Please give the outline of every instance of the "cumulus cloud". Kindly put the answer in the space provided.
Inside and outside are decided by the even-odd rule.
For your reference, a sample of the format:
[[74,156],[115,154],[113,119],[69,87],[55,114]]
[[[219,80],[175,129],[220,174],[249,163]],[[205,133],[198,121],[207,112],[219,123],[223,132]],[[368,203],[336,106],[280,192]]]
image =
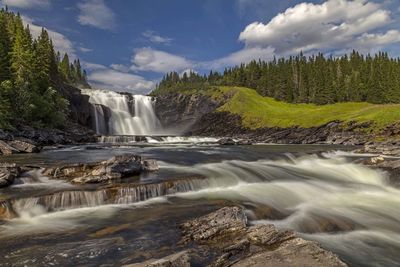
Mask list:
[[155,82],[147,80],[141,76],[128,73],[121,72],[111,69],[104,68],[96,70],[90,73],[88,77],[89,82],[95,87],[98,88],[115,90],[126,91],[136,94],[145,94],[151,91],[155,86]]
[[88,80],[91,85],[96,88],[112,90],[119,91],[125,91],[130,92],[136,94],[145,94],[149,92],[155,88],[155,81],[148,80],[141,76],[123,71],[117,70],[124,65],[117,64],[113,64],[109,67],[104,65],[90,62],[83,61],[81,63],[84,69],[89,70]]
[[[44,27],[48,32],[49,35],[53,42],[54,47],[56,51],[60,51],[60,53],[68,53],[71,59],[72,58],[76,58],[76,56],[74,46],[71,40],[70,40],[64,35],[58,32],[49,29],[45,27]],[[36,24],[34,20],[31,18],[26,16],[22,16],[23,23],[29,25],[31,33],[34,38],[37,38],[41,33],[43,27]]]
[[80,11],[78,18],[78,22],[83,25],[86,25],[94,27],[105,30],[110,30],[114,29],[116,25],[115,22],[115,15],[113,11],[105,4],[104,0],[86,0],[78,4],[78,8]]
[[398,31],[389,31],[381,33],[375,32],[391,22],[390,11],[383,9],[383,5],[365,0],[329,0],[321,4],[302,3],[288,9],[284,12],[279,14],[267,23],[257,22],[251,23],[240,33],[239,40],[244,42],[247,47],[270,47],[274,48],[276,53],[280,54],[289,53],[296,53],[300,51],[321,50],[330,50],[350,48],[358,49],[360,45],[364,48],[372,48],[377,45],[386,44],[397,41],[400,36]]
[[155,32],[150,30],[148,30],[142,33],[143,38],[144,37],[149,41],[156,44],[169,44],[173,41],[172,40],[171,38],[161,36]]
[[124,72],[126,73],[130,71],[130,68],[129,67],[122,64],[112,64],[109,66],[113,69],[117,71]]
[[231,66],[238,65],[242,63],[247,63],[253,60],[269,60],[273,58],[275,50],[271,47],[261,48],[263,47],[252,47],[250,48],[245,48],[236,52],[232,53],[227,56],[214,60],[207,62],[199,63],[200,67],[208,69],[218,69],[227,66]]
[[50,1],[48,0],[2,0],[3,4],[6,5],[14,7],[27,9],[34,8],[46,8],[50,6]]
[[177,55],[171,54],[167,52],[162,51],[153,49],[148,47],[143,47],[145,48],[136,49],[132,59],[133,66],[132,64],[131,70],[136,71],[149,71],[161,73],[164,73],[172,71],[180,71],[192,67],[193,63],[185,58]]

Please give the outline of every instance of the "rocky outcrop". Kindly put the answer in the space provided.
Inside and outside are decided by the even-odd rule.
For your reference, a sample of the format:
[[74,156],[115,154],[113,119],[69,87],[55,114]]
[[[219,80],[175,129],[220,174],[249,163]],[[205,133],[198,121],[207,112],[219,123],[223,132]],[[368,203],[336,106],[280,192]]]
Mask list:
[[18,153],[19,151],[5,142],[0,140],[0,154],[9,155]]
[[82,184],[93,183],[100,183],[135,175],[139,174],[144,171],[154,171],[159,169],[156,161],[144,159],[142,157],[134,155],[123,155],[121,156],[116,156],[106,161],[88,164],[77,164],[54,168],[49,168],[44,171],[44,174],[56,179],[64,179],[74,183]]
[[[255,142],[290,144],[309,144],[324,143],[346,145],[360,145],[366,143],[369,137],[353,130],[366,126],[353,123],[344,127],[341,123],[336,121],[317,127],[304,128],[298,127],[280,128],[276,127],[255,129],[256,130],[245,128],[242,124],[241,116],[226,112],[213,112],[202,116],[200,120],[192,128],[191,134],[203,136],[223,136],[246,140],[250,143]],[[222,143],[233,144],[231,141]],[[230,140],[226,138],[224,140]]]
[[[193,220],[181,225],[183,236],[182,243],[194,242],[202,245],[202,255],[204,255],[204,250],[208,250],[208,257],[214,258],[209,266],[235,266],[239,267],[248,266],[311,266],[318,266],[322,267],[329,266],[348,266],[331,252],[324,250],[315,242],[305,240],[296,236],[294,232],[277,230],[273,225],[259,225],[248,227],[246,225],[247,220],[243,210],[238,207],[225,207],[215,212]],[[196,255],[196,249],[191,253]]]
[[388,141],[384,142],[369,142],[365,144],[362,148],[356,151],[356,152],[361,153],[368,153],[384,155],[391,156],[400,156],[400,141]]
[[0,163],[0,188],[6,187],[12,184],[16,178],[20,175],[21,169],[14,164]]
[[178,127],[183,132],[179,134],[190,132],[193,126],[197,124],[200,119],[206,114],[213,112],[218,107],[222,104],[222,102],[205,95],[197,94],[190,95],[186,94],[174,93],[175,94],[158,95],[155,104],[155,108],[156,114],[164,127],[173,129]]
[[161,259],[151,259],[145,262],[127,265],[122,266],[125,267],[190,267],[190,256],[188,251],[183,251],[168,256]]

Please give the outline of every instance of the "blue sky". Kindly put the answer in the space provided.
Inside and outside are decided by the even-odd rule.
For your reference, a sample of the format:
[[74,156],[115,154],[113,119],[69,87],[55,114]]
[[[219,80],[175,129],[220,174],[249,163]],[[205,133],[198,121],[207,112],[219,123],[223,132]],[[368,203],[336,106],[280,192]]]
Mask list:
[[269,0],[23,0],[2,0],[2,4],[23,15],[24,21],[30,25],[34,35],[40,32],[41,26],[48,29],[57,49],[79,58],[88,72],[90,82],[96,87],[139,93],[149,92],[166,72],[173,71],[181,72],[192,70],[203,73],[213,69],[221,70],[225,67],[247,62],[253,59],[269,59],[275,56],[287,56],[302,51],[307,54],[318,52],[329,54],[340,55],[354,49],[372,53],[381,50],[387,51],[393,56],[400,56],[400,0],[331,0],[325,1]]

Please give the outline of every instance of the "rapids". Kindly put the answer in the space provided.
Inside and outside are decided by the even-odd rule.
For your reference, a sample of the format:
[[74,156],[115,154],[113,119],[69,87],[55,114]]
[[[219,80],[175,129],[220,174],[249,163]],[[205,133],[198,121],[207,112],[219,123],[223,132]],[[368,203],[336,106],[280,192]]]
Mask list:
[[[161,170],[153,175],[143,175],[105,186],[75,186],[43,177],[40,170],[29,172],[16,184],[9,188],[0,190],[0,214],[4,219],[0,223],[0,256],[5,264],[13,263],[17,266],[62,264],[66,262],[93,266],[106,263],[113,264],[142,259],[144,251],[156,257],[162,247],[172,252],[180,249],[173,246],[179,239],[179,223],[193,217],[232,203],[245,206],[251,224],[273,223],[280,229],[293,229],[304,238],[320,242],[322,246],[336,253],[351,266],[400,266],[400,189],[389,183],[387,173],[361,165],[358,160],[374,155],[360,155],[343,151],[341,147],[267,145],[220,147],[200,142],[175,139],[181,142],[179,146],[165,146],[165,142],[173,143],[172,139],[159,139],[151,145],[118,147],[103,145],[94,150],[82,146],[66,148],[62,150],[47,150],[42,153],[24,158],[19,155],[3,157],[5,161],[35,162],[45,165],[59,164],[64,161],[77,162],[104,159],[117,154],[136,153],[157,159]],[[86,250],[92,252],[91,257],[82,258]]]

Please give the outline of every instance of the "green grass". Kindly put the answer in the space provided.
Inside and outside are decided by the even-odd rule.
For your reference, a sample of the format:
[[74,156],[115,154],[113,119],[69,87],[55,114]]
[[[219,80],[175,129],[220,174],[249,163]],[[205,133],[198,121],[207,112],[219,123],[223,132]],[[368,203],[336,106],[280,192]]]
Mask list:
[[319,126],[337,120],[345,123],[353,121],[360,123],[367,122],[373,122],[368,131],[377,132],[390,125],[400,120],[400,105],[389,104],[387,105],[380,105],[365,103],[356,103],[350,102],[319,106],[312,104],[293,104],[277,101],[272,98],[261,96],[254,90],[248,88],[236,87],[218,87],[203,93],[218,98],[228,95],[231,96],[227,102],[217,110],[233,113],[241,116],[244,126],[251,129],[255,129],[265,127],[280,127],[284,128],[296,126],[307,127]]

